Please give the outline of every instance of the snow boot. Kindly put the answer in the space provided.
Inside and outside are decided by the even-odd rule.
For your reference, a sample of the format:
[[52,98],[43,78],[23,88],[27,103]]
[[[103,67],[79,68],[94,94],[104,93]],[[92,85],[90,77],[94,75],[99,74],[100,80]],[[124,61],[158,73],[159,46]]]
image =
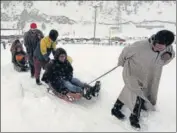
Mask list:
[[125,115],[120,111],[121,109],[124,104],[118,99],[117,98],[116,104],[115,102],[113,109],[112,107],[111,114],[113,115],[117,118],[121,120],[125,118]]
[[135,128],[139,128],[140,129],[141,128],[139,122],[139,120],[137,116],[133,114],[131,114],[129,118],[131,126]]
[[36,79],[36,84],[38,85],[42,85],[42,83],[41,83],[39,78]]
[[83,89],[83,97],[87,99],[87,100],[91,100],[92,96],[91,98],[91,94],[90,87],[89,88],[86,84]]
[[95,97],[98,97],[101,86],[101,85],[100,81],[96,81],[95,85],[93,86],[95,87],[91,87],[91,95]]
[[145,102],[142,98],[142,103],[141,108],[142,110],[147,111],[147,108],[145,106]]
[[133,114],[131,114],[129,118],[131,126],[135,127],[136,128],[140,128],[139,119],[142,107],[143,101],[143,99],[142,98],[138,96],[136,102],[133,112]]

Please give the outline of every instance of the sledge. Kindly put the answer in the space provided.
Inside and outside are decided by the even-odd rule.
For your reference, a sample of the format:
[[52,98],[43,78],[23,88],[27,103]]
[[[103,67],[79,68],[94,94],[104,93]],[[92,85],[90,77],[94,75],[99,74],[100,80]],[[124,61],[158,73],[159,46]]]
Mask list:
[[18,72],[27,72],[29,70],[29,66],[27,64],[23,66],[19,66],[14,63],[13,64],[14,69]]
[[96,81],[95,85],[95,89],[93,90],[90,89],[87,94],[88,95],[83,96],[83,94],[79,93],[77,93],[71,92],[66,89],[62,91],[61,92],[61,93],[56,91],[49,82],[48,85],[47,83],[48,87],[47,89],[48,93],[49,93],[58,97],[59,98],[65,100],[63,101],[71,102],[75,102],[79,100],[83,97],[84,97],[88,100],[91,100],[92,98],[92,96],[97,97],[99,96],[100,87],[101,87],[100,81]]

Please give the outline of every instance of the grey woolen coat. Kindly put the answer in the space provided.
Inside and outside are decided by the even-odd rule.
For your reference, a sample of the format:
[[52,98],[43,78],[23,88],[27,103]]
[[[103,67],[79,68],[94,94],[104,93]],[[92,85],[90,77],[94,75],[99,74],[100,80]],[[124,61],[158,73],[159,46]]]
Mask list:
[[[123,68],[123,78],[125,85],[119,96],[119,100],[123,102],[131,111],[133,114],[133,110],[136,102],[137,95],[138,96],[145,100],[145,104],[146,108],[150,110],[154,110],[154,105],[156,104],[159,85],[160,80],[163,66],[169,63],[175,56],[175,54],[172,45],[169,46],[164,50],[160,52],[154,52],[152,49],[152,41],[147,39],[148,40],[139,41],[129,46],[125,47],[119,57],[118,66],[122,66]],[[170,52],[172,56],[171,57],[170,59],[165,61],[161,59],[162,55],[166,52]]]

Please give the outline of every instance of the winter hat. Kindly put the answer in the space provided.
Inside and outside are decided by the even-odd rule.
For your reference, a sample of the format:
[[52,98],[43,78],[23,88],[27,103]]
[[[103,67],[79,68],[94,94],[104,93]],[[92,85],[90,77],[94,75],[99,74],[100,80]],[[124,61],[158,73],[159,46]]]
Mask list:
[[54,30],[51,30],[49,34],[49,38],[53,41],[57,41],[56,40],[58,36],[58,31],[53,29]]
[[32,29],[36,29],[37,28],[37,24],[35,23],[31,23],[30,28]]
[[162,30],[158,32],[157,32],[154,37],[154,43],[157,43],[162,44],[168,46],[172,44],[174,40],[174,33],[168,30]]
[[14,41],[15,44],[20,43],[20,40],[18,39]]
[[62,48],[57,48],[55,52],[54,58],[56,61],[61,54],[65,54],[67,57],[67,52]]

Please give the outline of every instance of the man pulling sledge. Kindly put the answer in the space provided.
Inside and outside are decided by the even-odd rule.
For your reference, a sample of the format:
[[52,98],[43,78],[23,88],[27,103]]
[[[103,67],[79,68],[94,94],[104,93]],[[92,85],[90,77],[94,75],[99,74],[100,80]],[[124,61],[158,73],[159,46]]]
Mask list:
[[116,102],[114,105],[113,109],[111,110],[112,114],[113,115],[117,117],[119,119],[124,119],[124,115],[121,111],[122,106],[125,105],[131,110],[131,114],[129,118],[130,119],[130,123],[133,127],[140,128],[139,120],[140,116],[140,113],[142,109],[147,110],[154,110],[154,106],[156,105],[157,99],[158,89],[162,71],[163,66],[167,64],[173,59],[175,55],[172,44],[174,40],[174,35],[171,31],[165,30],[163,30],[158,32],[153,36],[149,39],[141,41],[136,42],[133,44],[124,48],[120,56],[119,57],[118,66],[122,66],[124,68],[123,71],[123,77],[125,84],[125,85]]

